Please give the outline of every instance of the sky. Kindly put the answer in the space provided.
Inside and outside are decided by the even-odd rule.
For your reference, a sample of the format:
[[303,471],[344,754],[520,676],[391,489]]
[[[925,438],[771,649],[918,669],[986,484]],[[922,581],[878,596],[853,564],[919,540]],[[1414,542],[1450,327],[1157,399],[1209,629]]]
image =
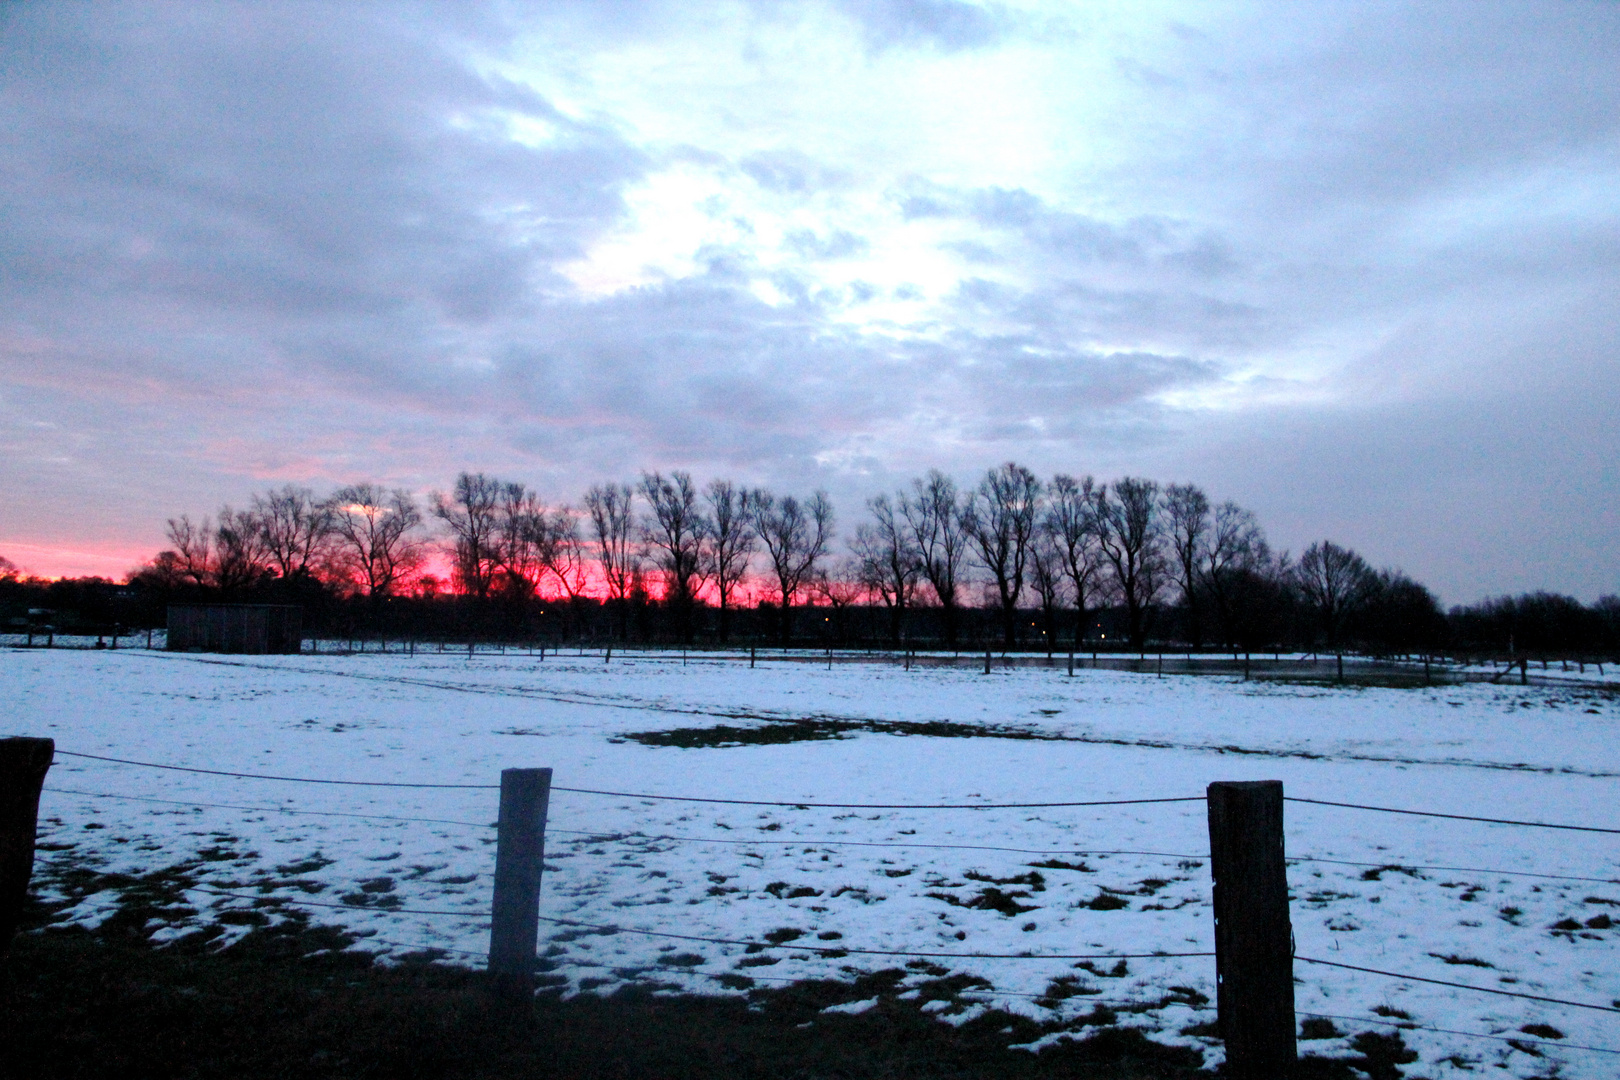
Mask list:
[[850,535],[869,497],[938,467],[966,484],[1007,459],[1038,471],[1189,482],[1254,509],[1281,550],[1328,538],[1425,581],[1449,604],[1542,587],[1590,600],[1620,588],[1620,5],[1576,2],[1530,4],[964,3],[956,0],[552,3],[537,4],[12,4],[0,6],[0,554],[38,574],[121,574],[162,548],[165,518],[205,514],[286,482],[318,490],[370,479],[427,495],[466,468],[528,483],[551,501],[575,501],[589,484],[673,468],[799,494],[825,487]]

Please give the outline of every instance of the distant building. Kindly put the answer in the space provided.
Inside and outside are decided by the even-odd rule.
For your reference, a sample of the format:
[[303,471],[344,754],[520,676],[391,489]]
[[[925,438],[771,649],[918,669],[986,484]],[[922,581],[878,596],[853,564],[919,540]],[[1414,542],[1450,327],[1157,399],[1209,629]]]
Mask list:
[[301,651],[301,608],[295,605],[170,605],[167,616],[167,650],[182,651],[253,654],[297,653]]

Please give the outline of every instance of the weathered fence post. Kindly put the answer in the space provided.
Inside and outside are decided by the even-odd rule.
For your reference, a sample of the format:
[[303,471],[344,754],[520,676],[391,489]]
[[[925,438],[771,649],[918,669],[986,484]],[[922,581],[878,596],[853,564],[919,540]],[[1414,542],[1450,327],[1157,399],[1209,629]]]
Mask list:
[[1068,654],[1067,675],[1072,678],[1074,674],[1074,665],[1075,655],[1074,650],[1071,649]]
[[552,773],[550,767],[502,770],[488,968],[497,992],[509,996],[523,996],[532,993],[537,959],[539,901],[544,853],[544,835]]
[[1218,1018],[1226,1053],[1226,1075],[1233,1080],[1278,1080],[1289,1075],[1296,1059],[1292,942],[1283,836],[1283,785],[1280,781],[1212,782],[1207,790],[1215,930]]
[[984,672],[987,675],[991,673],[992,653],[991,649],[987,648],[985,653]]
[[33,867],[39,798],[44,778],[52,762],[54,747],[52,738],[0,738],[0,958],[7,953],[19,921]]

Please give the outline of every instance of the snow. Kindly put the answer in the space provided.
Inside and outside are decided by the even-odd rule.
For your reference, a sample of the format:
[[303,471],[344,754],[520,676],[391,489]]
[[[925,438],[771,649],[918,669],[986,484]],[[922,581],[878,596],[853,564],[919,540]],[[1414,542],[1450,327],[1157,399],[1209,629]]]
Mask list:
[[[948,668],[880,663],[680,658],[679,654],[556,655],[416,653],[228,658],[147,651],[0,650],[8,734],[51,735],[61,750],[228,771],[385,782],[496,785],[502,767],[552,766],[557,787],[790,802],[991,804],[1201,796],[1210,780],[1281,779],[1291,797],[1612,827],[1620,703],[1605,686],[1470,685],[1412,689],[1342,688],[1089,670]],[[719,994],[724,973],[772,982],[905,966],[907,956],[837,955],[831,949],[1030,954],[1032,958],[931,960],[984,981],[941,1017],[957,1023],[991,1005],[1047,1020],[1088,1014],[1098,1002],[1150,1004],[1118,1019],[1219,1060],[1218,1044],[1180,1030],[1214,1018],[1212,957],[1077,962],[1041,956],[1211,951],[1206,822],[1202,802],[1033,809],[861,810],[689,803],[553,791],[541,914],[598,925],[757,941],[777,930],[826,953],[765,950],[547,925],[541,946],[572,993],[642,981]],[[158,771],[59,755],[41,804],[43,859],[86,859],[105,871],[146,872],[206,853],[199,880],[213,890],[372,908],[310,908],[313,919],[367,934],[362,947],[390,954],[435,946],[470,964],[486,950],[496,791],[338,786]],[[1289,802],[1286,847],[1290,865],[1298,955],[1601,1005],[1620,1000],[1620,837],[1412,817]],[[1378,1019],[1522,1039],[1540,1058],[1504,1042],[1404,1029],[1422,1075],[1453,1076],[1500,1064],[1508,1075],[1611,1076],[1614,1056],[1538,1043],[1519,1028],[1548,1023],[1575,1045],[1619,1047],[1614,1015],[1300,963],[1296,963],[1298,1011],[1336,1016],[1340,1032],[1385,1031]],[[785,719],[843,725],[837,739],[695,748],[642,744],[627,735],[707,727],[760,728]],[[164,941],[245,902],[196,891],[197,916],[158,929]],[[93,924],[117,908],[111,891],[85,898],[70,917]],[[897,733],[894,724],[965,724],[982,738]],[[1348,1053],[1343,1039],[1302,1041],[1302,1052]],[[1061,1000],[1041,997],[1061,977],[1078,980]],[[967,907],[1000,894],[1012,907]]]

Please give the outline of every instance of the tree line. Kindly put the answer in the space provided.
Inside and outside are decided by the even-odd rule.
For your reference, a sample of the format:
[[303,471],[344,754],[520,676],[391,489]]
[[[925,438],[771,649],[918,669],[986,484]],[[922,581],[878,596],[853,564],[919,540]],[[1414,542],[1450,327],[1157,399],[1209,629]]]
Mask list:
[[1149,640],[1252,651],[1282,645],[1411,654],[1461,646],[1484,651],[1601,649],[1613,636],[1620,602],[1609,596],[1594,606],[1540,593],[1443,611],[1429,589],[1396,569],[1375,569],[1355,550],[1323,539],[1296,556],[1272,549],[1255,514],[1231,501],[1215,502],[1199,487],[1128,476],[1108,482],[1061,473],[1045,479],[1010,461],[963,485],[938,469],[866,501],[864,515],[840,546],[835,511],[827,493],[781,494],[716,478],[701,486],[687,472],[646,472],[637,481],[593,484],[577,503],[549,503],[524,483],[466,471],[421,502],[409,491],[373,483],[349,484],[324,496],[288,485],[196,521],[184,514],[167,522],[168,546],[126,581],[148,599],[286,600],[371,621],[452,606],[494,632],[520,633],[543,613],[556,634],[729,641],[738,623],[788,645],[806,608],[823,612],[816,635],[951,647],[997,641],[1003,647],[1087,648],[1115,641],[1142,650]]

